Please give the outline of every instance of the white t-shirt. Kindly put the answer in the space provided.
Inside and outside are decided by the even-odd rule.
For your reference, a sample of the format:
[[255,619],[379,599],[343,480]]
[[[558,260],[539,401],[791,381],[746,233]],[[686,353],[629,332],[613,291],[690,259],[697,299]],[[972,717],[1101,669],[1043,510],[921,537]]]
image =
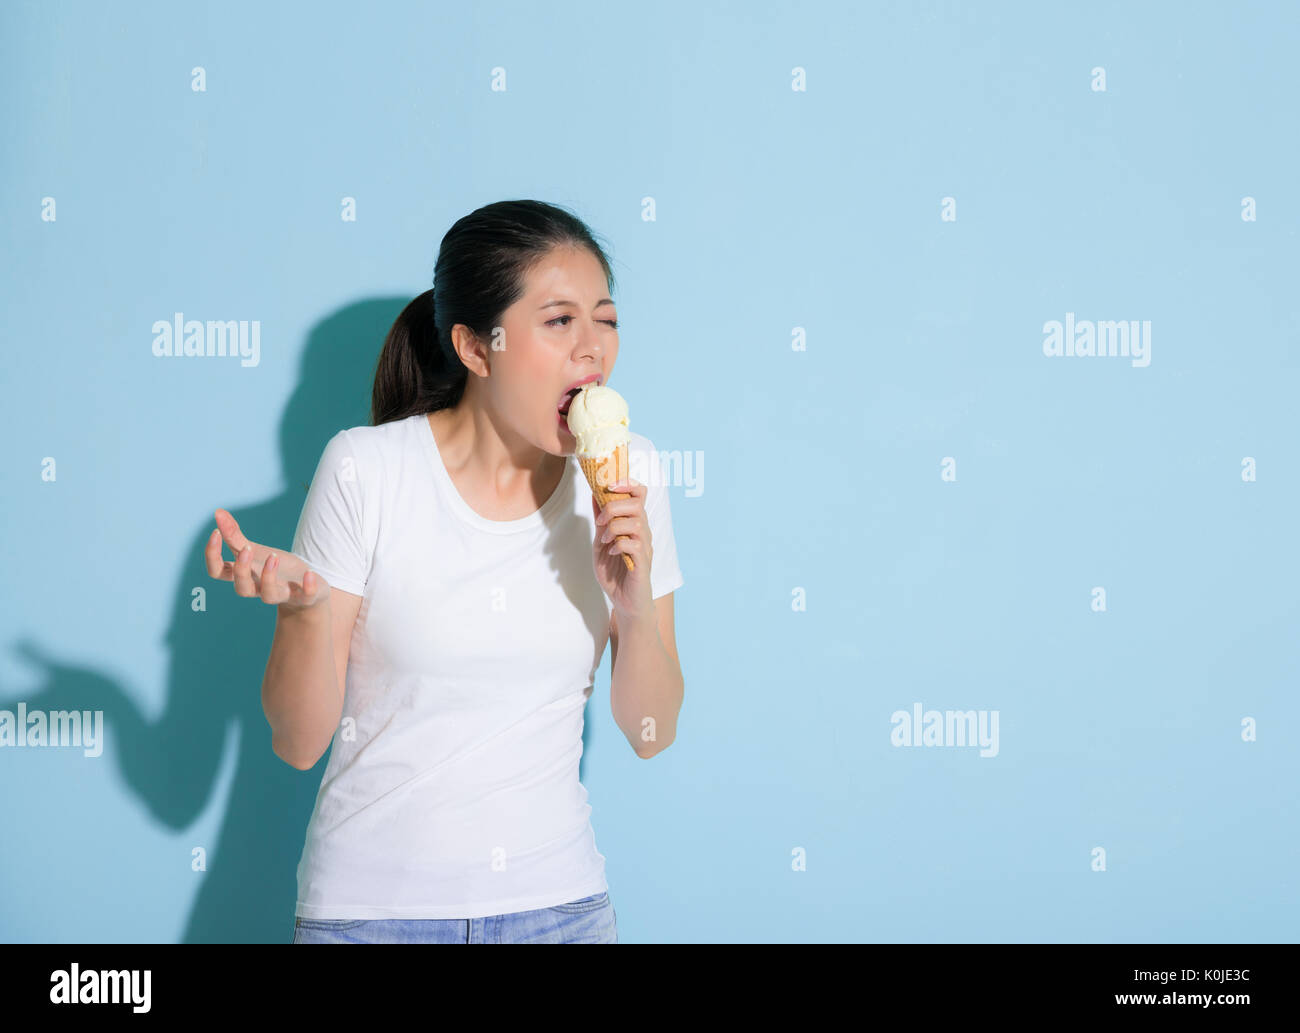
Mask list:
[[[351,641],[343,708],[298,865],[297,917],[312,919],[473,918],[553,906],[607,890],[603,856],[596,849],[587,794],[579,779],[584,711],[606,645],[612,605],[594,576],[592,552],[595,531],[590,488],[572,455],[558,488],[538,511],[514,521],[489,521],[468,507],[448,475],[426,416],[418,415],[377,426],[343,429],[327,443],[308,493],[290,550],[335,587],[363,597]],[[684,583],[677,561],[667,489],[652,442],[633,432],[629,449],[629,474],[648,488],[646,511],[652,534],[651,595],[658,599]]]

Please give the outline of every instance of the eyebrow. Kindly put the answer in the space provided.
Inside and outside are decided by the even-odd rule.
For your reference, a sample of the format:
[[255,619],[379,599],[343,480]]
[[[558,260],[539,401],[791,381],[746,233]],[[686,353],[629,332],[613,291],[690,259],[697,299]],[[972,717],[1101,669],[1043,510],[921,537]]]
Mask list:
[[[562,305],[571,305],[578,307],[576,302],[566,299],[553,299],[539,306],[539,310]],[[613,300],[607,297],[596,303],[595,308],[599,308],[604,305],[609,304],[614,304]]]

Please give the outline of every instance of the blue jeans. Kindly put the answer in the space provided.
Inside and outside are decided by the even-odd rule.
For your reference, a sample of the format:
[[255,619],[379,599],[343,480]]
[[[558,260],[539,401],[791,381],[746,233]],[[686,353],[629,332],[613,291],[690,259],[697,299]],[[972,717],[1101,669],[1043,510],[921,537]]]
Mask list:
[[420,919],[332,920],[295,918],[294,943],[617,943],[616,911],[606,890],[599,894],[551,907],[470,919]]

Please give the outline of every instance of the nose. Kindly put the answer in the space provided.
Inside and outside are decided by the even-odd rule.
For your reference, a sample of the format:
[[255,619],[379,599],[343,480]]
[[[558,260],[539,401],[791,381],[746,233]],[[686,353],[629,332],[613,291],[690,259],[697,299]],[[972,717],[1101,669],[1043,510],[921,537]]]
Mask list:
[[603,358],[604,352],[604,345],[598,332],[589,330],[581,335],[575,350],[575,356],[576,364],[581,364],[581,360],[588,358],[594,359],[598,365]]

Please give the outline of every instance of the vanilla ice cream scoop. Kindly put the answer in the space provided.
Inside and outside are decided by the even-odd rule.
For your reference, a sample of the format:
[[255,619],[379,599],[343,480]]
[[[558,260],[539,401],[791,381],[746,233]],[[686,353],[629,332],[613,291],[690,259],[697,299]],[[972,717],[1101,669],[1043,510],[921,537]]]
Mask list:
[[578,456],[599,457],[608,455],[621,445],[626,445],[630,442],[628,407],[626,400],[614,389],[593,382],[584,386],[573,399],[566,414],[566,423],[577,441],[576,452]]

